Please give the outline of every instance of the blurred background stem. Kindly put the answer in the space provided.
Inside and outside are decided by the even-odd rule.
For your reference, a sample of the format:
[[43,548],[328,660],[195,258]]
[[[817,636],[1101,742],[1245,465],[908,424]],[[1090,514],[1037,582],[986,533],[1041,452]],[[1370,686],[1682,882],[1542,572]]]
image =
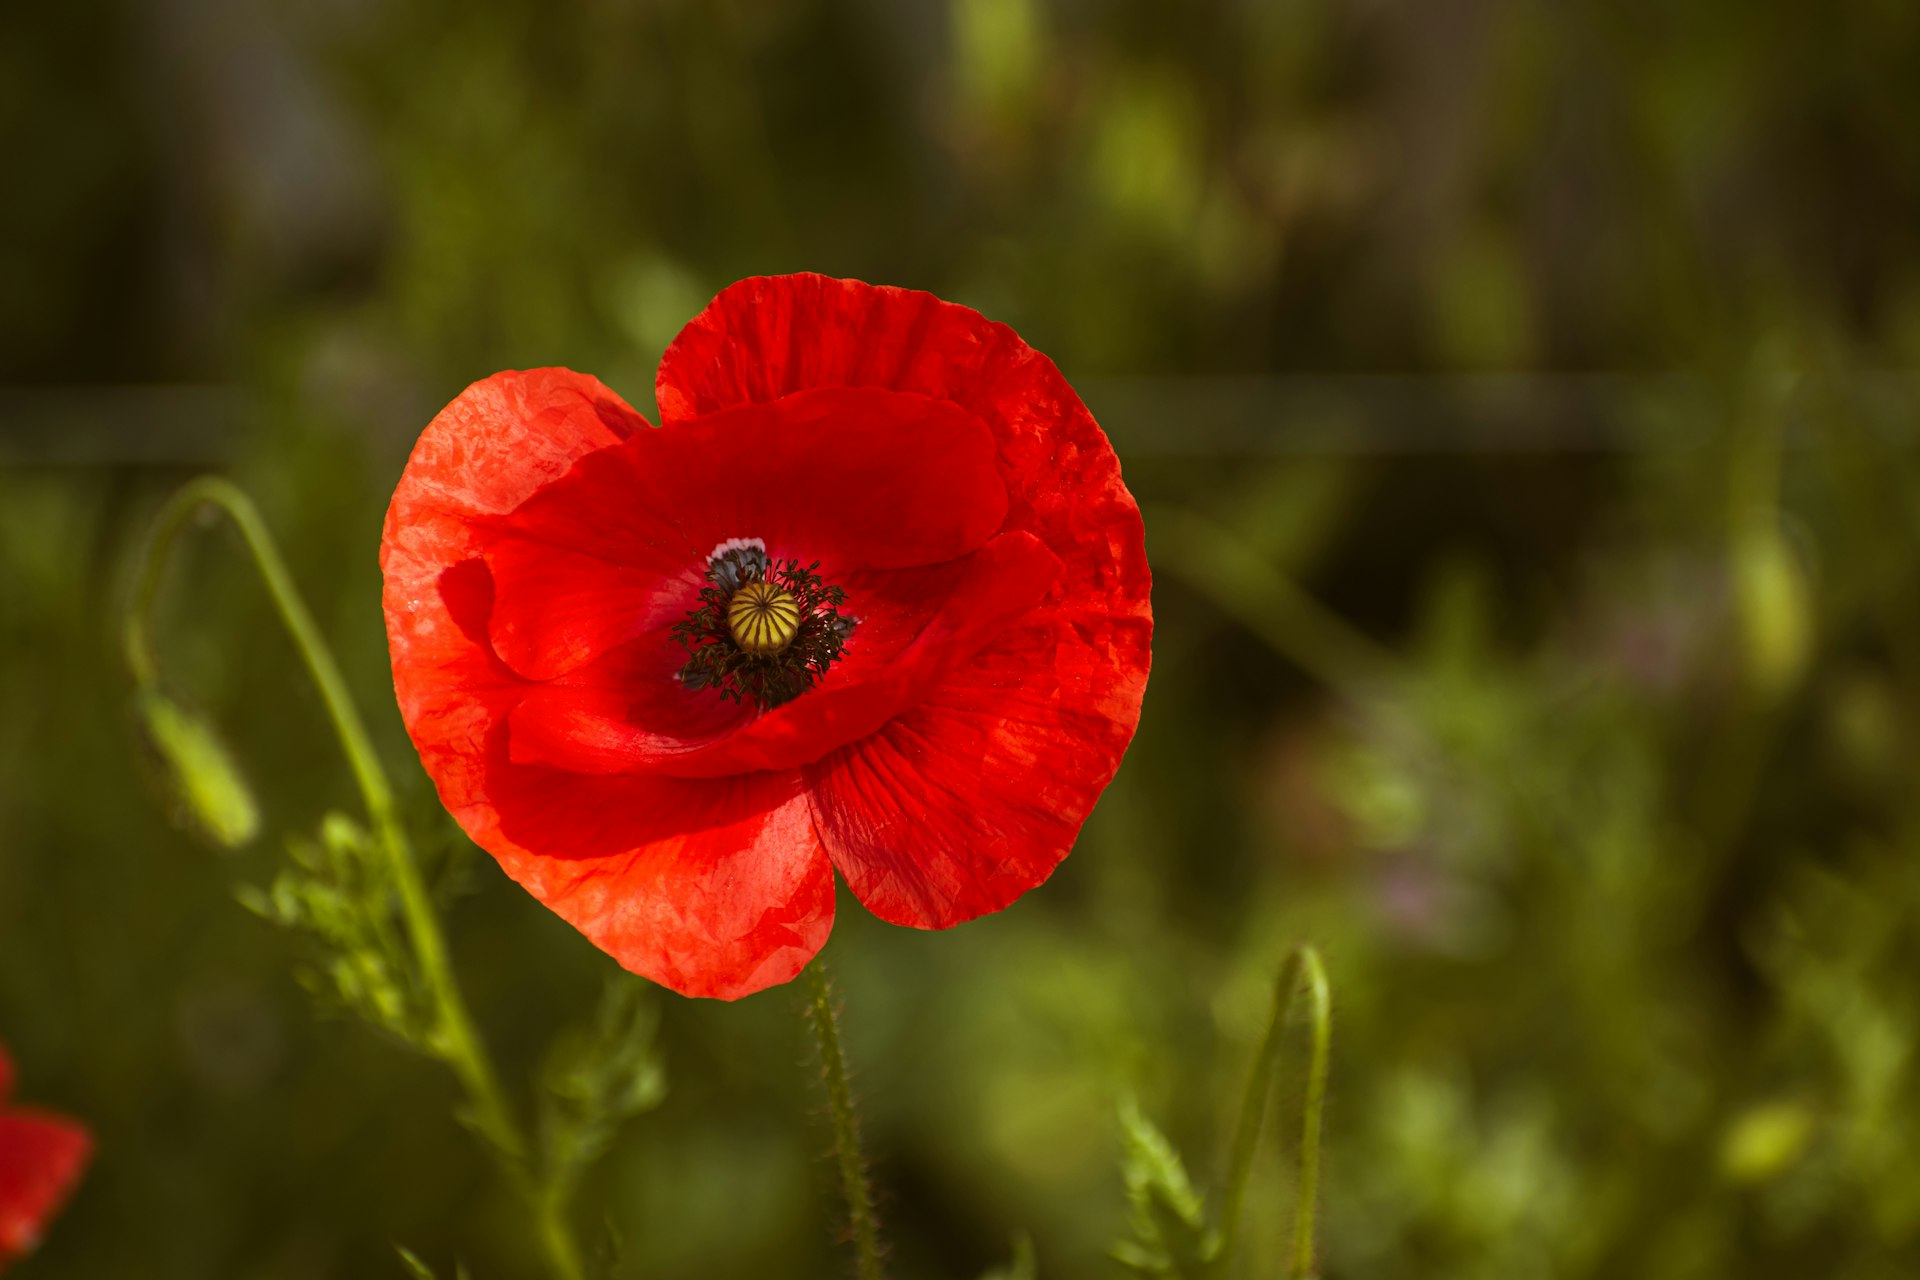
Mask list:
[[1360,705],[1374,705],[1396,677],[1399,662],[1392,653],[1311,597],[1232,530],[1197,512],[1167,505],[1154,505],[1145,512],[1156,570],[1180,578],[1309,675]]
[[220,477],[206,476],[187,483],[162,506],[145,544],[123,635],[124,657],[141,692],[158,689],[158,659],[152,636],[152,614],[172,547],[192,516],[209,507],[226,515],[239,531],[277,611],[316,686],[361,793],[377,843],[388,860],[420,974],[433,1008],[432,1050],[454,1072],[467,1096],[469,1122],[497,1152],[532,1213],[553,1274],[561,1280],[582,1280],[585,1271],[561,1201],[531,1168],[528,1142],[505,1097],[493,1065],[477,1033],[450,962],[444,935],[395,807],[393,791],[336,662],[255,504],[241,489]]

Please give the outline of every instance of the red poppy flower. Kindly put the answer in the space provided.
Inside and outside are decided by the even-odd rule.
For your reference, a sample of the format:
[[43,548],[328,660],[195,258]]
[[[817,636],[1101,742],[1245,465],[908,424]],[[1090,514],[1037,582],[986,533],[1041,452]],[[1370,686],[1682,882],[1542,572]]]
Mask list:
[[83,1127],[64,1117],[35,1109],[10,1109],[7,1104],[13,1081],[13,1068],[4,1046],[0,1046],[0,1270],[35,1247],[48,1220],[57,1212],[80,1177],[91,1152],[91,1138]]
[[1055,367],[1006,327],[925,293],[801,274],[746,280],[725,290],[669,346],[657,375],[658,429],[592,377],[557,369],[502,373],[471,386],[431,422],[413,452],[387,514],[381,557],[396,692],[409,731],[450,812],[516,880],[628,968],[687,994],[734,998],[792,978],[826,940],[834,909],[833,868],[867,907],[891,923],[938,929],[1002,908],[1046,878],[1065,855],[1132,738],[1148,672],[1151,617],[1142,523],[1107,439]]

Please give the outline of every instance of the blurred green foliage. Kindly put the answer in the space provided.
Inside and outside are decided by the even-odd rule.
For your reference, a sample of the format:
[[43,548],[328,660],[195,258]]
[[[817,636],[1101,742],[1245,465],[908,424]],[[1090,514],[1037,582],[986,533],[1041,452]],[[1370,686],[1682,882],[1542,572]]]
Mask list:
[[[203,468],[232,473],[259,499],[378,733],[437,883],[467,993],[519,1099],[544,1080],[589,1237],[616,1236],[634,1276],[837,1275],[832,1174],[794,991],[727,1006],[678,1000],[602,1010],[612,964],[504,880],[439,813],[391,708],[374,558],[383,503],[415,432],[463,384],[498,368],[560,363],[595,372],[645,410],[657,353],[713,290],[746,273],[810,269],[928,288],[1004,319],[1059,362],[1112,432],[1148,516],[1159,628],[1145,718],[1126,767],[1053,882],[1001,915],[937,936],[885,928],[845,902],[831,949],[895,1268],[902,1276],[1115,1276],[1130,1213],[1124,1154],[1159,1132],[1205,1209],[1217,1204],[1226,1135],[1286,947],[1310,939],[1325,953],[1337,1001],[1322,1240],[1329,1280],[1920,1275],[1920,793],[1920,389],[1920,8],[1903,3],[1187,3],[589,0],[576,4],[76,0],[0,14],[0,112],[12,177],[0,224],[0,1020],[30,1096],[87,1117],[101,1148],[86,1185],[22,1276],[305,1279],[405,1275],[394,1241],[434,1274],[508,1280],[540,1270],[513,1194],[455,1123],[442,1073],[356,1020],[320,1020],[292,977],[313,943],[233,906],[234,884],[275,885],[255,906],[325,932],[325,885],[351,885],[350,777],[235,539],[214,526],[168,575],[159,638],[202,760],[238,761],[267,838],[226,859],[171,825],[114,643],[132,546],[163,493]],[[1246,1275],[1278,1274],[1289,1233],[1288,1139],[1269,1138],[1248,1202]],[[614,1077],[564,1048],[591,1025],[668,1074]],[[597,1115],[637,1113],[598,1162]],[[1296,1134],[1298,1097],[1284,1081],[1272,1133]],[[293,863],[276,837],[319,829]]]

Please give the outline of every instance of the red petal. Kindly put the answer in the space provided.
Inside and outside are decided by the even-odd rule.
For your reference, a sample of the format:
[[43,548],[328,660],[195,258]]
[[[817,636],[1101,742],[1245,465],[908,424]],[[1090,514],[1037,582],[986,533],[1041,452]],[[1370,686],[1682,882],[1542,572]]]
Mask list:
[[632,778],[587,778],[513,765],[506,755],[505,718],[532,687],[497,658],[487,636],[496,593],[483,553],[498,537],[498,519],[587,453],[620,441],[615,426],[644,425],[596,381],[564,372],[500,375],[471,389],[429,425],[395,494],[382,547],[386,610],[396,689],[405,722],[444,803],[465,830],[517,880],[629,968],[688,994],[734,997],[790,978],[827,937],[832,917],[832,875],[792,775],[691,784]]
[[638,433],[621,447],[595,456],[526,503],[506,526],[523,536],[623,564],[676,573],[689,550],[704,558],[714,544],[730,537],[763,537],[773,554],[817,557],[839,568],[891,568],[944,561],[973,549],[1000,527],[1006,505],[995,467],[994,440],[978,420],[943,400],[885,391],[830,388],[792,397],[775,406],[740,406],[666,429]]
[[760,538],[774,558],[820,563],[829,582],[862,569],[894,568],[947,561],[982,545],[1005,517],[1005,492],[995,467],[993,438],[979,422],[951,405],[915,396],[834,389],[789,398],[777,406],[741,408],[663,430],[638,433],[620,447],[592,454],[501,522],[501,540],[488,557],[500,592],[492,629],[496,649],[512,668],[534,679],[548,679],[693,609],[712,549],[729,538]]
[[965,308],[917,291],[804,273],[744,279],[724,290],[682,330],[664,354],[655,383],[663,423],[696,418],[742,404],[765,403],[796,392],[823,387],[877,387],[914,392],[967,405],[962,392],[970,383],[985,392],[1004,377],[1006,361],[1034,355],[1012,331]]
[[503,537],[485,555],[498,592],[490,623],[490,636],[494,649],[512,669],[532,680],[548,680],[564,674],[648,632],[669,628],[698,605],[706,554],[690,552],[676,562],[682,571],[677,577],[616,563],[523,537]]
[[726,735],[754,717],[754,708],[721,698],[710,690],[689,690],[676,677],[687,658],[686,650],[667,632],[655,632],[620,647],[554,681],[532,687],[510,716],[509,752],[514,763],[543,765],[591,775],[636,772],[634,758],[681,754]]
[[833,880],[796,773],[763,773],[709,781],[587,776],[501,762],[491,775],[491,815],[499,824],[469,831],[496,854],[507,873],[624,966],[686,995],[733,999],[791,979],[824,944],[833,924]]
[[1103,632],[1086,632],[1057,614],[1002,640],[948,674],[924,700],[879,731],[804,770],[821,839],[850,889],[877,916],[896,924],[940,929],[1001,908],[1046,879],[1069,851],[1085,819],[1116,770],[1137,722],[1148,662],[1149,625],[1143,621],[1113,624]]
[[76,1184],[92,1151],[91,1137],[84,1128],[67,1119],[43,1112],[22,1110],[0,1114],[0,1263],[31,1250]]
[[469,386],[428,425],[413,450],[395,496],[395,512],[411,528],[438,514],[465,520],[510,511],[541,487],[565,474],[585,454],[619,442],[649,424],[596,378],[557,368],[501,372]]
[[678,336],[662,358],[656,389],[664,422],[670,424],[744,404],[764,403],[817,387],[871,387],[914,393],[958,405],[986,424],[994,436],[1010,503],[1003,530],[1031,530],[1062,558],[1087,599],[1102,599],[1123,615],[1147,617],[1148,578],[1139,510],[1121,481],[1118,463],[1103,432],[1051,361],[1025,344],[1012,329],[929,293],[807,274],[745,279],[723,291]]
[[[729,705],[711,694],[683,692],[656,657],[654,672],[644,671],[644,659],[587,688],[552,683],[529,695],[512,713],[510,739],[513,759],[589,773],[649,773],[710,778],[761,770],[783,770],[810,763],[844,744],[874,732],[1041,600],[1059,573],[1059,560],[1028,534],[999,536],[970,557],[929,568],[868,574],[854,579],[848,608],[862,618],[845,655],[814,690],[745,724],[694,720],[697,709]],[[669,638],[654,642],[668,659],[683,652]],[[657,690],[637,700],[636,690]]]
[[[562,369],[499,373],[469,387],[428,425],[414,449],[388,509],[381,550],[385,610],[398,701],[430,774],[439,780],[443,744],[471,733],[479,707],[448,707],[448,693],[465,689],[475,679],[496,687],[511,676],[478,649],[472,630],[484,627],[492,589],[483,564],[466,569],[492,539],[492,518],[513,510],[542,486],[565,474],[581,456],[614,444],[647,424],[597,379]],[[452,715],[466,728],[439,727],[422,737],[424,720]],[[449,612],[449,599],[465,603],[460,618]]]

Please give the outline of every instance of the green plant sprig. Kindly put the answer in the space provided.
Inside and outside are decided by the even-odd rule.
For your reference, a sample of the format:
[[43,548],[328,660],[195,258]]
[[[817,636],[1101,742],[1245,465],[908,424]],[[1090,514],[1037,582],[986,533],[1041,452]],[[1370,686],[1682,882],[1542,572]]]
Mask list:
[[[201,477],[185,485],[163,504],[142,547],[134,589],[122,630],[123,651],[141,709],[177,706],[161,692],[160,667],[152,635],[152,617],[168,556],[191,517],[208,508],[219,512],[234,523],[321,698],[362,797],[369,829],[334,814],[323,827],[320,842],[294,841],[295,870],[279,878],[270,892],[242,892],[242,902],[268,918],[312,932],[336,952],[328,968],[308,985],[331,988],[332,997],[444,1063],[459,1081],[466,1099],[460,1116],[493,1151],[527,1204],[553,1275],[560,1280],[584,1280],[587,1271],[566,1214],[565,1195],[578,1171],[571,1163],[562,1175],[535,1165],[532,1149],[476,1029],[450,962],[444,932],[398,813],[394,793],[335,660],[255,504],[241,489],[220,477]],[[164,762],[175,768],[207,759],[227,766],[220,752],[186,756],[166,752]],[[391,929],[389,903],[396,900],[404,927],[404,949]],[[204,793],[193,778],[180,778],[182,795]]]

